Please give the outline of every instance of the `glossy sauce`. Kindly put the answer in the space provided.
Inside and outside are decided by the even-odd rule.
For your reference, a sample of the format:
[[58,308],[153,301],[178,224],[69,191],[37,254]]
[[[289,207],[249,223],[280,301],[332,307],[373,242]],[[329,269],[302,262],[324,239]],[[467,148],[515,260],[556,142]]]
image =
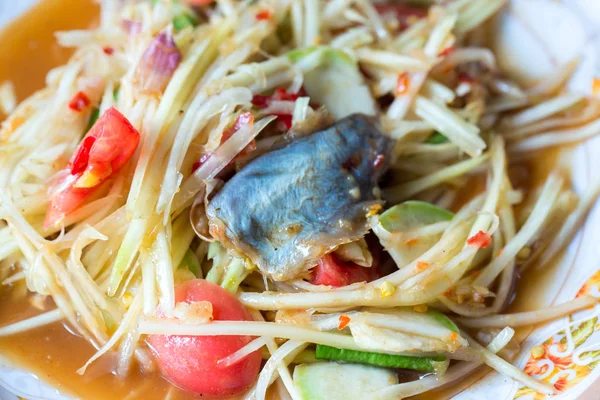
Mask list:
[[[156,400],[161,399],[181,400],[198,398],[176,389],[157,374],[149,376],[136,372],[124,380],[109,373],[111,358],[105,356],[93,365],[83,377],[75,373],[95,351],[85,340],[69,333],[59,322],[48,327],[23,334],[0,339],[0,355],[33,372],[40,378],[56,387],[64,393],[88,400],[120,399],[125,400],[133,399]],[[14,81],[19,101],[44,86],[45,73],[52,68],[64,63],[72,52],[56,45],[53,33],[58,30],[85,28],[94,22],[98,9],[92,0],[44,0],[33,9],[0,33],[3,49],[0,53],[0,82],[7,79]],[[28,318],[41,312],[32,307],[22,286],[14,288],[0,287],[0,326]],[[511,306],[511,312],[535,309],[541,305],[538,300],[544,285],[539,282],[540,275],[550,279],[553,275],[547,268],[544,274],[538,274],[532,270],[519,280],[516,299]],[[532,186],[540,184],[553,167],[557,154],[555,150],[527,162],[529,176],[525,179]],[[444,399],[456,394],[483,377],[489,370],[483,368],[452,387],[415,397],[421,399]],[[522,339],[529,333],[529,329],[519,332]],[[483,185],[468,185],[476,190],[481,190]],[[518,293],[527,292],[526,299]],[[60,12],[66,9],[70,12]]]

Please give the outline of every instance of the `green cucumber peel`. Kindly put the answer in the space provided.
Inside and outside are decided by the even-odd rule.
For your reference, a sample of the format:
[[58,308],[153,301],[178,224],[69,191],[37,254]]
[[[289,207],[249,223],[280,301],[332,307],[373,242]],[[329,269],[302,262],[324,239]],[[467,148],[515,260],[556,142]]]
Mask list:
[[388,232],[403,232],[407,231],[442,221],[449,221],[455,215],[451,212],[426,202],[410,200],[394,206],[386,211],[379,217],[379,221]]
[[430,372],[435,372],[438,368],[438,363],[446,361],[446,357],[440,355],[438,356],[426,357],[395,355],[369,352],[335,348],[330,346],[317,344],[315,354],[317,359],[328,360],[371,365],[388,368],[399,368]]
[[430,144],[439,144],[448,143],[449,141],[447,137],[440,133],[436,131],[425,141],[425,143]]
[[456,324],[449,318],[445,315],[439,311],[435,309],[429,308],[427,312],[428,316],[429,315],[443,326],[456,333],[459,333],[459,330]]
[[190,27],[193,28],[197,25],[197,21],[191,15],[184,13],[185,14],[180,14],[174,17],[172,21],[175,32],[179,32],[186,28]]

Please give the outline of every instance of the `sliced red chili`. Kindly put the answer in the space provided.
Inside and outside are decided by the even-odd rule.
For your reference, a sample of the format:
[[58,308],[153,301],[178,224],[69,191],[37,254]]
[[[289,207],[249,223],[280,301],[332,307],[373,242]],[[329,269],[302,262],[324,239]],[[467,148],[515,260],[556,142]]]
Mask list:
[[271,18],[272,14],[270,10],[266,9],[259,11],[255,16],[257,20],[267,20]]
[[68,105],[70,109],[75,111],[80,112],[90,105],[91,101],[87,95],[83,92],[79,91],[70,101]]
[[492,238],[486,233],[482,231],[480,231],[471,237],[467,239],[467,244],[480,248],[484,248],[488,247],[491,243],[492,242]]

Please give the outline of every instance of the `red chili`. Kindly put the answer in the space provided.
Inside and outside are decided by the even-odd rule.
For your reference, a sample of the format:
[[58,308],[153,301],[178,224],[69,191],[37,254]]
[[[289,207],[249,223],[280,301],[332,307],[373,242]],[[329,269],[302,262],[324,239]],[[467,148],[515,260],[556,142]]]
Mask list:
[[409,90],[410,84],[410,78],[408,74],[409,73],[404,72],[404,73],[398,75],[396,87],[395,92],[396,96],[400,96],[404,94]]
[[257,20],[267,20],[271,18],[272,14],[270,10],[266,9],[259,11],[255,16]]
[[439,52],[439,56],[447,56],[454,52],[456,49],[456,47],[454,46],[450,46],[445,48]]
[[114,52],[114,48],[108,46],[103,48],[103,52],[107,55],[112,55]]
[[467,244],[480,248],[484,248],[488,247],[491,243],[492,242],[492,238],[486,233],[482,231],[480,231],[468,239],[467,240]]
[[87,95],[83,92],[79,91],[70,101],[68,105],[71,110],[78,112],[80,112],[85,109],[89,105],[91,101]]

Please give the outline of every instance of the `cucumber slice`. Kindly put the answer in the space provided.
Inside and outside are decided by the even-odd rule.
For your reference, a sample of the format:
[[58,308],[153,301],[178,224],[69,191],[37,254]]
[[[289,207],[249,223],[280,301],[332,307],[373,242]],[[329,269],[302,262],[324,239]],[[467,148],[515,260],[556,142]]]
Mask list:
[[[451,220],[454,215],[452,212],[438,207],[429,203],[420,201],[407,201],[391,208],[385,212],[379,217],[379,221],[386,231],[400,233],[411,231],[416,232],[414,238],[409,238],[404,242],[400,244],[396,243],[392,245],[394,249],[394,257],[397,263],[405,265],[415,260],[424,253],[440,239],[442,233],[438,234],[418,235],[418,229],[438,222]],[[382,243],[386,246],[385,242]]]
[[436,131],[425,141],[425,143],[432,144],[441,144],[449,142],[448,138],[442,134]]
[[311,100],[326,107],[330,113],[339,119],[354,113],[360,113],[368,115],[375,115],[377,110],[374,98],[365,84],[356,62],[344,51],[325,47],[314,47],[289,52],[288,56],[293,63],[301,62],[307,56],[318,57],[318,66],[304,73],[304,87]]
[[293,375],[294,383],[298,390],[302,400],[362,400],[371,398],[373,392],[398,383],[398,377],[394,371],[370,366],[351,364],[340,364],[333,362],[323,362],[311,364],[302,364],[295,367]]
[[386,230],[390,232],[405,232],[438,222],[451,220],[454,215],[453,213],[429,203],[421,201],[407,201],[391,208],[385,212],[379,217],[379,221]]
[[317,344],[316,347],[316,358],[334,361],[342,361],[352,363],[366,364],[376,366],[390,368],[399,368],[430,372],[436,371],[436,363],[442,362],[446,360],[445,356],[424,357],[384,354],[364,351],[343,349]]

